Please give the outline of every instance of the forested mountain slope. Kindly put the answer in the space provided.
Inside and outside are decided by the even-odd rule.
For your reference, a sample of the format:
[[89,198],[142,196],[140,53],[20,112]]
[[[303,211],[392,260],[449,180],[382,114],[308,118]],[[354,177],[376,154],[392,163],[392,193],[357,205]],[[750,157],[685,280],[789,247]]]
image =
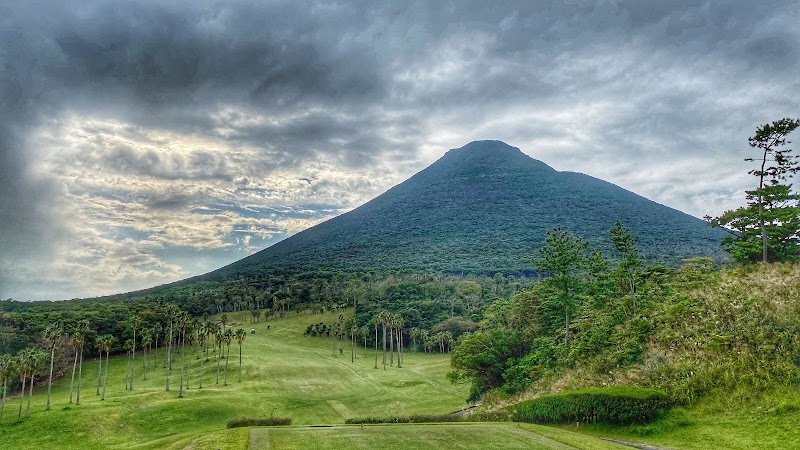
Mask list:
[[652,261],[670,264],[691,256],[722,256],[719,244],[725,232],[707,227],[702,220],[649,200],[605,181],[579,173],[560,172],[500,141],[478,141],[450,151],[432,165],[362,206],[304,231],[251,256],[206,275],[206,279],[225,279],[264,275],[274,271],[309,271],[327,269],[350,271],[377,270],[428,270],[448,272],[528,271],[537,249],[543,244],[546,231],[554,227],[562,227],[588,240],[596,250],[609,251],[608,231],[618,219],[639,237],[643,256]]

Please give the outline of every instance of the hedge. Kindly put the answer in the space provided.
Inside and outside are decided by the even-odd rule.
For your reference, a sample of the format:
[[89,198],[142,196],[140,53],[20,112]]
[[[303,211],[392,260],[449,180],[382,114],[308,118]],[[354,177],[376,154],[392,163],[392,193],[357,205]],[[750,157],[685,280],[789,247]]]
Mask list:
[[572,423],[576,422],[617,424],[624,425],[638,423],[646,423],[654,419],[660,411],[668,408],[671,404],[667,395],[661,391],[632,387],[613,387],[611,388],[595,388],[549,395],[518,403],[513,408],[512,418],[516,421],[542,423]]
[[399,416],[377,417],[349,418],[344,422],[347,424],[371,424],[394,423],[424,423],[447,422],[501,422],[510,420],[508,411],[495,411],[493,412],[475,412],[462,416],[454,414],[438,415],[421,415]]
[[354,418],[346,419],[345,424],[370,424],[393,423],[419,423],[442,422],[456,422],[460,420],[460,418],[453,415],[447,414],[445,415],[421,415],[401,416],[379,417],[372,417]]
[[227,428],[245,427],[254,426],[274,426],[291,425],[292,421],[292,418],[270,417],[268,418],[240,418],[231,420],[227,424]]

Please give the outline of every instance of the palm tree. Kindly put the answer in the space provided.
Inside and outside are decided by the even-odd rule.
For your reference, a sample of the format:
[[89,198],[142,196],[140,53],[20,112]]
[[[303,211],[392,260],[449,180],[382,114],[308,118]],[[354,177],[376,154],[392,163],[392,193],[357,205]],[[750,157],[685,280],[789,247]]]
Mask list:
[[239,346],[239,369],[238,382],[241,382],[242,360],[242,344],[245,339],[247,335],[246,331],[241,328],[236,330],[235,335],[237,339]]
[[21,420],[26,384],[28,373],[31,369],[33,363],[31,349],[26,349],[19,352],[16,357],[14,365],[19,376],[21,384],[20,403],[18,415],[18,420]]
[[0,378],[2,378],[2,392],[0,395],[0,421],[2,421],[4,413],[4,408],[7,396],[7,385],[8,379],[11,375],[14,368],[13,363],[13,357],[9,354],[4,354],[0,359]]
[[227,348],[226,359],[225,371],[224,376],[224,385],[227,385],[228,364],[229,356],[230,346],[233,336],[233,330],[228,329],[223,333],[223,338]]
[[378,326],[380,322],[379,317],[379,315],[373,319],[374,330],[375,334],[375,364],[374,368],[377,369],[378,367]]
[[78,373],[78,381],[76,397],[76,405],[80,405],[80,399],[82,375],[82,360],[86,339],[91,331],[88,320],[81,320],[79,322],[74,336],[78,338],[79,350]]
[[42,370],[45,366],[47,361],[47,352],[39,348],[33,348],[31,351],[30,363],[31,361],[29,392],[26,413],[26,417],[30,417],[30,410],[32,398],[32,392],[34,383],[34,379],[38,371]]
[[149,349],[152,344],[152,329],[147,329],[142,331],[142,339],[143,361],[143,379],[146,380],[147,368],[147,353]]
[[165,315],[168,320],[168,343],[167,358],[165,362],[166,370],[166,391],[170,391],[170,378],[172,353],[173,331],[174,326],[180,310],[174,305],[168,305],[165,310]]
[[397,313],[394,317],[394,324],[396,332],[397,352],[397,367],[400,368],[402,367],[402,331],[404,326],[404,322],[402,316]]
[[73,392],[75,375],[77,368],[77,363],[80,350],[80,342],[81,336],[79,332],[75,331],[70,335],[70,339],[69,344],[74,348],[75,352],[72,371],[70,386],[70,390],[69,403],[73,403]]
[[153,356],[153,360],[154,364],[157,364],[157,360],[159,345],[159,338],[163,330],[163,328],[160,322],[156,322],[151,328],[153,336],[155,347],[155,355]]
[[181,312],[178,316],[176,320],[176,325],[180,332],[179,337],[180,341],[181,355],[181,367],[180,378],[179,397],[183,396],[184,381],[185,359],[185,339],[186,329],[189,321],[189,317],[187,313]]
[[128,387],[131,391],[133,388],[133,384],[135,363],[136,343],[136,334],[137,330],[141,324],[141,319],[138,315],[134,315],[130,320],[130,324],[133,330],[132,352],[131,361],[128,377],[129,379],[129,383]]
[[389,328],[389,348],[390,362],[390,366],[394,366],[394,356],[395,326],[396,318],[395,314],[387,314],[387,324]]
[[50,358],[50,368],[48,382],[48,386],[46,410],[50,410],[51,400],[51,391],[53,370],[55,351],[58,341],[63,333],[63,329],[60,324],[54,323],[45,329],[45,339],[48,345],[48,347],[51,353]]
[[103,336],[98,336],[95,340],[95,346],[99,353],[99,365],[97,383],[96,395],[100,395],[100,389],[102,381],[102,356],[103,352],[105,335],[101,335]]
[[359,328],[359,333],[362,338],[363,338],[364,342],[364,356],[366,359],[367,355],[367,339],[370,333],[369,326],[365,325]]
[[105,395],[107,383],[108,372],[109,358],[109,354],[111,349],[113,345],[114,337],[110,335],[106,335],[102,337],[102,350],[106,352],[106,358],[105,371],[103,379],[103,388],[101,397],[101,401],[105,399]]
[[126,355],[128,362],[126,367],[125,378],[125,384],[126,382],[125,389],[128,390],[130,383],[129,377],[130,379],[130,373],[131,359],[132,349],[134,344],[132,339],[127,339],[123,346],[126,351]]
[[[204,323],[200,323],[196,330],[197,334],[198,344],[200,348],[201,354],[203,351],[203,349],[206,343],[208,331],[208,322]],[[202,355],[198,358],[200,359],[200,363],[199,388],[202,389],[203,373],[204,361],[205,357]]]
[[412,327],[409,332],[409,335],[412,341],[412,352],[416,352],[417,348],[417,339],[419,338],[420,334],[420,329],[416,327]]
[[217,326],[215,330],[215,338],[216,342],[215,353],[219,347],[220,354],[216,357],[217,361],[217,367],[216,384],[220,383],[219,382],[220,363],[222,356],[222,345],[224,341],[224,336],[223,330],[221,326]]
[[383,338],[382,340],[383,354],[382,358],[384,371],[386,368],[386,353],[387,347],[386,340],[387,326],[389,319],[389,315],[387,312],[383,311],[378,314],[379,320],[382,326],[382,330]]

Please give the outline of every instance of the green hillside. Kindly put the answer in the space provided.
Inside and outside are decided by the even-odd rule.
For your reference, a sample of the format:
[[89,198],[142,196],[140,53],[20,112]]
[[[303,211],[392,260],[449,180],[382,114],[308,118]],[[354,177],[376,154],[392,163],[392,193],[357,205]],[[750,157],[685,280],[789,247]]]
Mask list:
[[[256,329],[243,343],[242,382],[238,382],[238,344],[232,345],[226,386],[222,359],[220,381],[216,383],[216,363],[212,351],[207,362],[201,352],[186,348],[188,389],[178,398],[181,357],[176,351],[171,378],[173,390],[165,392],[165,350],[149,354],[147,380],[143,379],[142,354],[138,354],[134,390],[124,390],[125,356],[111,357],[105,401],[96,394],[98,362],[88,356],[84,359],[81,405],[68,404],[70,377],[63,377],[53,385],[53,409],[45,410],[46,380],[38,379],[33,395],[30,417],[17,420],[19,397],[8,398],[0,424],[0,448],[27,449],[57,448],[72,449],[142,448],[167,449],[328,448],[332,449],[369,448],[427,449],[432,448],[512,448],[609,450],[617,447],[596,439],[570,433],[555,435],[520,430],[508,423],[382,426],[344,426],[345,419],[355,416],[383,416],[399,414],[447,414],[464,406],[466,386],[453,385],[444,377],[449,368],[449,356],[439,354],[407,353],[404,368],[374,369],[375,351],[358,348],[356,360],[352,361],[347,340],[339,343],[345,347],[344,355],[332,355],[330,340],[305,336],[302,331],[321,316],[305,313],[249,325],[245,314],[233,316],[233,325]],[[294,427],[225,429],[227,421],[242,417],[271,417],[292,417]]]
[[499,141],[478,141],[450,151],[434,164],[378,197],[356,209],[297,234],[258,253],[207,275],[208,279],[235,278],[241,275],[256,276],[276,271],[311,271],[319,269],[358,270],[429,270],[445,272],[517,272],[530,270],[532,256],[542,244],[547,230],[559,226],[587,239],[597,250],[608,250],[608,230],[618,220],[636,230],[645,259],[670,264],[692,256],[722,257],[719,243],[726,233],[708,227],[699,219],[651,201],[617,186],[583,174],[558,171]]

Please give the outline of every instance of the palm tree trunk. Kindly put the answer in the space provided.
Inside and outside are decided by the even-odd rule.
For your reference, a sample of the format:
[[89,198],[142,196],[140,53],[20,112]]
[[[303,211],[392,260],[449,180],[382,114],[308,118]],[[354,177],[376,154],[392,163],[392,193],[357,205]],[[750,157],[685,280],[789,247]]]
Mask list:
[[97,382],[97,386],[96,395],[100,395],[100,389],[102,377],[102,350],[100,351],[99,362],[98,377]]
[[373,368],[377,369],[378,367],[378,330],[377,325],[376,323],[374,328],[375,330],[375,367]]
[[169,333],[169,340],[167,354],[167,358],[165,362],[166,372],[166,391],[170,391],[170,380],[171,358],[172,334],[172,320],[170,320]]
[[0,421],[2,421],[4,414],[4,407],[6,402],[7,394],[7,378],[9,377],[5,376],[3,382],[2,395],[2,399],[0,402]]
[[31,373],[29,388],[29,392],[27,405],[26,412],[26,417],[30,417],[30,409],[32,397],[32,391],[34,383],[34,373]]
[[46,410],[50,410],[51,390],[52,382],[52,378],[54,362],[54,358],[55,346],[52,346],[51,351],[51,355],[50,368],[48,382],[48,388],[47,401]]
[[[190,378],[191,380],[190,373],[191,367],[192,363],[191,362],[191,358],[190,357],[189,363],[186,367],[186,390],[190,389]],[[192,343],[192,350],[194,346],[194,343]]]
[[73,363],[73,367],[70,386],[70,392],[69,403],[73,403],[73,391],[75,376],[77,363],[78,355],[78,351],[76,348],[76,351]]
[[204,359],[201,355],[200,362],[200,366],[199,385],[199,389],[201,389],[203,388],[202,381],[203,383],[204,363]]
[[229,345],[227,346],[226,361],[224,377],[224,385],[227,385],[227,381],[228,367],[229,353],[230,347]]
[[18,416],[18,420],[21,420],[22,415],[23,403],[25,395],[25,391],[27,376],[27,374],[23,374],[21,394],[20,395],[20,403]]
[[241,382],[242,361],[242,344],[240,341],[239,346],[239,371],[238,382]]
[[386,351],[387,347],[386,340],[386,324],[382,324],[382,328],[383,336],[382,345],[383,349],[382,360],[384,371],[386,368]]
[[389,345],[390,355],[390,366],[394,366],[394,327],[390,325],[389,329],[390,341]]
[[[219,382],[220,364],[221,358],[221,354],[219,358],[215,358],[217,359],[217,365],[216,384],[220,383]],[[221,352],[221,344],[220,346],[220,354]],[[215,354],[216,352],[216,346],[215,348]]]
[[82,376],[82,363],[83,345],[81,345],[79,357],[78,378],[77,392],[76,395],[76,405],[80,405],[81,382]]
[[104,400],[106,389],[108,372],[109,358],[109,351],[107,348],[106,353],[106,359],[105,372],[103,382],[103,389],[102,393],[101,400]]
[[127,354],[127,362],[125,374],[125,390],[128,390],[130,385],[131,362],[131,359],[130,354],[131,356],[130,349],[129,350]]
[[136,340],[136,329],[134,326],[133,333],[133,340],[131,364],[130,373],[129,390],[133,390],[134,371],[135,367],[135,362]]
[[147,366],[146,355],[147,357],[147,348],[145,347],[143,347],[143,380],[146,380]]
[[179,397],[183,396],[184,379],[185,359],[185,331],[182,331],[180,340],[181,354],[181,365],[180,380]]
[[398,353],[397,358],[397,367],[400,368],[402,367],[402,333],[401,329],[398,328],[397,333],[398,334],[397,339],[397,349]]

